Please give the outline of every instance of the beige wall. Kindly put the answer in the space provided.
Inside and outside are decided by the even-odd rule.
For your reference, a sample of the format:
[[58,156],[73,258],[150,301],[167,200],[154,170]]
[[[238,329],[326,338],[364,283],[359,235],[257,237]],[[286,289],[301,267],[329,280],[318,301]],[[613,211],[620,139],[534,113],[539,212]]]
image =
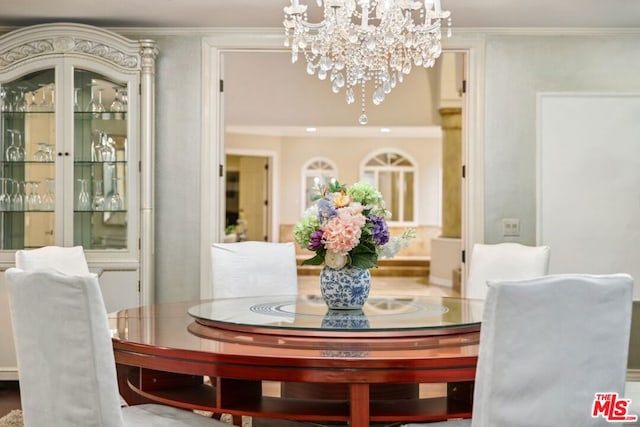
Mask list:
[[279,169],[278,173],[279,189],[279,217],[276,222],[283,224],[292,224],[297,222],[302,212],[302,167],[312,157],[326,157],[337,166],[339,181],[350,184],[359,180],[361,162],[369,153],[384,148],[393,148],[401,150],[414,160],[418,167],[418,206],[417,225],[439,226],[441,205],[440,170],[441,147],[439,138],[425,139],[387,139],[333,138],[329,139],[319,138],[302,138],[228,134],[225,138],[226,149],[243,150],[274,151],[278,157]]
[[402,252],[398,256],[430,256],[430,239],[438,235],[440,230],[441,200],[440,175],[441,142],[439,138],[418,139],[410,138],[403,139],[379,138],[368,139],[356,138],[304,138],[282,137],[235,134],[228,134],[224,137],[227,150],[245,152],[253,150],[260,152],[270,151],[276,153],[278,167],[276,171],[279,188],[277,192],[279,199],[273,201],[279,203],[278,216],[275,220],[280,234],[279,241],[292,241],[292,227],[302,215],[302,168],[312,157],[326,157],[337,166],[339,181],[349,184],[359,181],[360,167],[361,163],[370,152],[385,148],[394,148],[400,150],[416,162],[418,169],[418,213],[415,227],[419,235],[409,249]]

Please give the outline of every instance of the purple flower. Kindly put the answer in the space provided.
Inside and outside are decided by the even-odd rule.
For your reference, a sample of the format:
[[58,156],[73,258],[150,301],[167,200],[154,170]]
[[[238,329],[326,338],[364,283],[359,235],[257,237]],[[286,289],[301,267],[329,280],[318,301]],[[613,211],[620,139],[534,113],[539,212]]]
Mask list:
[[389,241],[389,233],[387,224],[384,218],[375,215],[371,215],[367,218],[373,223],[372,236],[376,244],[381,246],[385,244]]
[[317,201],[317,204],[319,220],[321,223],[328,219],[333,217],[337,215],[337,211],[334,206],[332,202],[326,199],[321,199]]
[[307,249],[311,250],[315,250],[321,247],[322,245],[322,239],[323,233],[321,230],[317,230],[313,232],[312,232],[310,236],[310,241],[308,247],[307,245]]

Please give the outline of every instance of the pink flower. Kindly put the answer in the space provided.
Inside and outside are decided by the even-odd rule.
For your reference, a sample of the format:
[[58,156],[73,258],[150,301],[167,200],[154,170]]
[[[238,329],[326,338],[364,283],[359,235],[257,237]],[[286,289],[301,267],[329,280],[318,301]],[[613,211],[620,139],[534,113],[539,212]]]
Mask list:
[[350,250],[359,244],[362,228],[366,221],[359,208],[343,208],[338,210],[338,215],[332,218],[325,224],[323,232],[323,239],[327,250],[342,255],[346,256]]

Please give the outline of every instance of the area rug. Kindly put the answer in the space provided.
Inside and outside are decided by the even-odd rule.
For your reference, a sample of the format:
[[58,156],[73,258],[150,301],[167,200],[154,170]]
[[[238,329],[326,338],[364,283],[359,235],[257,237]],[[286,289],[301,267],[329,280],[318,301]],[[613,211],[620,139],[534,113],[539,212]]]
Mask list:
[[23,423],[22,412],[21,410],[12,410],[11,412],[0,419],[0,427],[23,427]]

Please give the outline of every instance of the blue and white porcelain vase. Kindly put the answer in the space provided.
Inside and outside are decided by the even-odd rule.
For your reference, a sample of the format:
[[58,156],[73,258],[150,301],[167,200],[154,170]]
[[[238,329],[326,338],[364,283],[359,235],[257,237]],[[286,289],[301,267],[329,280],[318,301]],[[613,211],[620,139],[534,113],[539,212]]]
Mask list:
[[347,265],[338,270],[327,266],[323,267],[320,274],[320,288],[323,299],[329,309],[344,310],[353,310],[362,308],[368,297],[370,291],[371,277],[369,270]]

